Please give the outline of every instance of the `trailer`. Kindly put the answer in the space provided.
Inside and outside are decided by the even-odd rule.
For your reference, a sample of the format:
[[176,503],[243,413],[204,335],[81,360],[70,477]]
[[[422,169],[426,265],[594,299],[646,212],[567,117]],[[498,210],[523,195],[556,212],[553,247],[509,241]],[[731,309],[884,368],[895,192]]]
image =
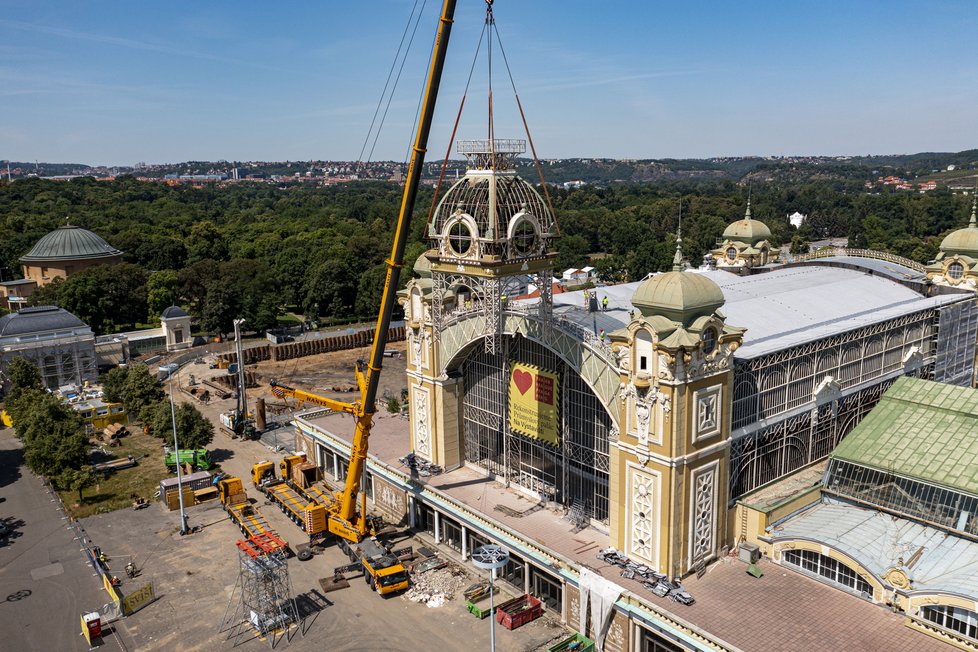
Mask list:
[[[312,499],[303,491],[299,490],[289,483],[275,476],[274,463],[269,461],[261,461],[252,466],[252,484],[261,491],[286,514],[289,518],[311,536],[321,534],[327,530],[325,505]],[[283,460],[283,470],[287,465]]]
[[287,550],[288,545],[269,524],[258,508],[250,503],[243,489],[240,478],[223,478],[218,484],[219,497],[225,510],[246,537],[264,537],[269,536],[282,543],[282,549]]
[[133,467],[137,465],[137,459],[131,455],[130,455],[126,457],[92,465],[93,471],[105,473]]

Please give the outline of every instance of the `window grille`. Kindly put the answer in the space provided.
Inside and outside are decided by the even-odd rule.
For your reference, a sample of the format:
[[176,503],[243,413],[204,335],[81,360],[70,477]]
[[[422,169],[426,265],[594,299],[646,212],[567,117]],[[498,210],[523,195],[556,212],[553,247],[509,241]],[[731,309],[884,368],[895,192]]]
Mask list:
[[943,628],[954,632],[974,642],[978,642],[978,614],[965,608],[942,605],[927,605],[920,610],[920,617]]
[[835,559],[812,550],[785,550],[782,555],[782,561],[786,564],[793,566],[813,575],[826,579],[830,582],[870,598],[873,593],[872,586],[847,565]]
[[[608,478],[610,462],[608,440],[612,425],[611,418],[598,398],[579,376],[553,352],[534,342],[521,338],[508,340],[508,353],[489,353],[476,349],[462,364],[464,382],[463,419],[465,460],[540,494],[543,500],[554,500],[569,507],[576,499],[592,507],[588,517],[603,522],[608,521]],[[507,396],[508,362],[511,358],[557,373],[561,384],[559,418],[560,445],[556,447],[509,431],[507,421]]]

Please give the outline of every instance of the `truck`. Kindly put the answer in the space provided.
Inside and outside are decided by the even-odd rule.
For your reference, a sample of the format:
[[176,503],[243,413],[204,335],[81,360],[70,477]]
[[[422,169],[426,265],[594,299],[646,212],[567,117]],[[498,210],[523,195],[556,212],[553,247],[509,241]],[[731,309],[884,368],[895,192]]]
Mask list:
[[208,470],[214,467],[214,463],[210,459],[208,450],[202,448],[198,449],[179,449],[179,461],[176,453],[172,450],[168,448],[165,452],[164,461],[165,466],[171,471],[175,471],[178,464],[183,465],[190,464],[195,470]]
[[250,503],[244,490],[241,479],[236,477],[222,478],[218,483],[218,493],[221,504],[245,537],[264,537],[271,534],[275,541],[281,542],[283,551],[288,552],[288,545],[269,524],[258,508]]
[[407,571],[399,559],[391,552],[390,548],[382,543],[375,537],[363,538],[358,544],[338,539],[338,545],[348,556],[351,562],[360,564],[363,569],[365,581],[372,590],[384,596],[409,588],[409,580]]

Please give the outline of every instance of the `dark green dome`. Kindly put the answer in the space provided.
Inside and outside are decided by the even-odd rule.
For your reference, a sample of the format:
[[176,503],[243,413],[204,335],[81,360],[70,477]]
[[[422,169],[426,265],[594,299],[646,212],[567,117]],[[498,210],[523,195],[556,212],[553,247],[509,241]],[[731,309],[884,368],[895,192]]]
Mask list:
[[84,260],[118,257],[123,253],[114,248],[99,236],[92,232],[77,226],[65,225],[42,237],[28,253],[19,260],[24,263],[53,261]]

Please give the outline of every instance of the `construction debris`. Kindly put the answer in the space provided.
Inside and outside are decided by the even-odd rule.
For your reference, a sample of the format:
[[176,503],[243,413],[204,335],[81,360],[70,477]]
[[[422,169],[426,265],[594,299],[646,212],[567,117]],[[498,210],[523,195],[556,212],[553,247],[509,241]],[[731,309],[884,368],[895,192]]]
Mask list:
[[412,575],[412,586],[406,594],[407,598],[414,602],[424,603],[431,608],[436,608],[452,600],[466,581],[466,574],[463,569],[451,563],[438,569]]

